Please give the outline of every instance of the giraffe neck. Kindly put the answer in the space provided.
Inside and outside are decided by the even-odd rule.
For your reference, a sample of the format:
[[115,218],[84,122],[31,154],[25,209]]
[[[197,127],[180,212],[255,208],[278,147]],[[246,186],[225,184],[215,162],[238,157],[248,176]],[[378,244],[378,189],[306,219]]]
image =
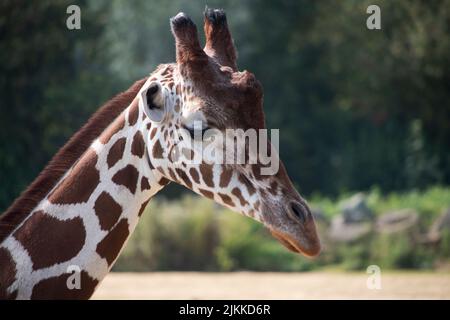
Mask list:
[[32,298],[89,298],[99,283],[110,270],[129,236],[134,229],[149,199],[168,182],[158,171],[154,170],[147,155],[146,141],[151,125],[135,99],[131,104],[95,141],[29,215],[0,245],[0,264],[3,269],[0,273],[0,297],[25,299]]

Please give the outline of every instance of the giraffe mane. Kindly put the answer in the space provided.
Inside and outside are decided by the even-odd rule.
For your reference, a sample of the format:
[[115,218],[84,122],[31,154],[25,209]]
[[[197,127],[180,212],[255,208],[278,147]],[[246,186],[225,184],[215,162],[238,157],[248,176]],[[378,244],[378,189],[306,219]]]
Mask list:
[[91,144],[113,121],[132,102],[147,79],[145,78],[135,82],[129,89],[116,95],[91,116],[87,123],[78,130],[69,140],[54,156],[38,176],[27,188],[0,217],[0,243],[24,220],[39,203],[50,191],[67,171],[88,148]]

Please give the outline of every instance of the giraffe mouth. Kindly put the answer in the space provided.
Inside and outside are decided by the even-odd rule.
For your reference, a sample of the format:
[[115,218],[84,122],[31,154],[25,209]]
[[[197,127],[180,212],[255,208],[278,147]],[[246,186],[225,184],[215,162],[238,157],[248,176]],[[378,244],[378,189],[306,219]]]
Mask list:
[[[283,210],[275,210],[268,204],[264,203],[265,206],[263,210],[264,214],[265,225],[271,233],[273,237],[277,239],[282,245],[292,252],[308,257],[315,257],[321,252],[321,245],[314,219],[306,203],[296,200],[293,201],[288,201]],[[281,212],[276,215],[271,212]]]
[[320,252],[321,248],[320,242],[316,239],[309,241],[308,246],[304,245],[299,241],[295,240],[290,236],[284,233],[277,231],[273,229],[270,229],[271,234],[283,245],[289,250],[295,253],[301,254],[308,257],[313,257],[317,256]]

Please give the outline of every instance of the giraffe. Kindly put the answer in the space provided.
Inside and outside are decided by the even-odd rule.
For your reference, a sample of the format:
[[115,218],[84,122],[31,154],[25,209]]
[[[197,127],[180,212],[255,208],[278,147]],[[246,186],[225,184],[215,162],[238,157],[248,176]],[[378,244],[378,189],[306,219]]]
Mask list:
[[[196,26],[186,14],[180,13],[170,19],[171,30],[175,39],[176,63],[161,65],[146,78],[140,80],[100,108],[54,157],[37,178],[0,218],[0,299],[88,299],[112,267],[151,198],[172,180],[205,197],[264,224],[281,243],[293,252],[315,257],[321,250],[313,217],[306,202],[294,188],[281,161],[278,171],[272,175],[261,175],[263,165],[258,162],[252,164],[214,163],[203,160],[198,163],[188,161],[200,151],[196,147],[207,140],[205,131],[212,128],[220,132],[226,129],[265,129],[262,87],[251,72],[237,70],[235,49],[224,10],[206,8],[204,16],[205,47],[200,47]],[[69,286],[72,274],[78,274],[80,287]]]

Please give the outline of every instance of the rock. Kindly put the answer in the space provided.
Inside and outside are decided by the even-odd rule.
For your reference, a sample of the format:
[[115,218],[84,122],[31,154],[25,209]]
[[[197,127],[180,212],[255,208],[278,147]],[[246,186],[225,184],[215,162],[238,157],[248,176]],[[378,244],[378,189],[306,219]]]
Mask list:
[[350,223],[346,223],[345,219],[343,215],[340,215],[333,218],[328,234],[331,240],[339,242],[351,242],[359,239],[365,236],[371,232],[372,226],[370,222]]
[[357,193],[350,198],[346,200],[342,203],[341,208],[344,219],[346,223],[353,223],[358,222],[369,221],[373,220],[374,216],[373,212],[368,208],[366,201],[366,197],[361,193]]
[[397,211],[388,212],[382,215],[377,221],[376,226],[376,230],[381,233],[395,233],[405,231],[413,228],[418,226],[419,221],[418,217],[418,213],[413,209],[402,209]]
[[435,241],[439,241],[441,239],[442,233],[445,229],[450,230],[450,208],[449,208],[441,214],[433,223],[428,233],[428,239],[433,242]]

